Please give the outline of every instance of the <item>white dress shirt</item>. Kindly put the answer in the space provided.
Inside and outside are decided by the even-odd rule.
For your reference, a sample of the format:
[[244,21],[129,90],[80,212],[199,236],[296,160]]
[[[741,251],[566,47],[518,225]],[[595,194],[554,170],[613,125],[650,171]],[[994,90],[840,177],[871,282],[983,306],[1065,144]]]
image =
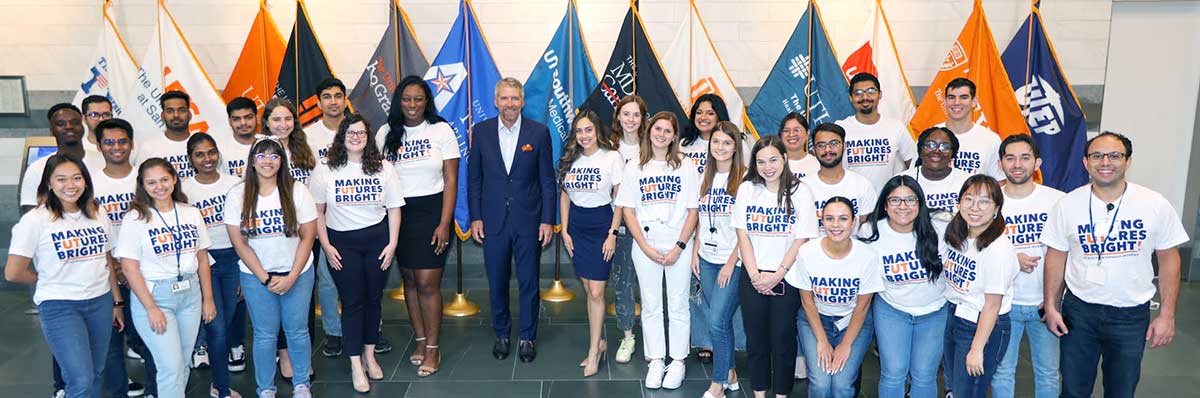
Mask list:
[[507,172],[511,172],[511,168],[517,147],[522,118],[519,116],[511,128],[506,127],[502,119],[497,120],[498,126],[499,146],[504,164]]

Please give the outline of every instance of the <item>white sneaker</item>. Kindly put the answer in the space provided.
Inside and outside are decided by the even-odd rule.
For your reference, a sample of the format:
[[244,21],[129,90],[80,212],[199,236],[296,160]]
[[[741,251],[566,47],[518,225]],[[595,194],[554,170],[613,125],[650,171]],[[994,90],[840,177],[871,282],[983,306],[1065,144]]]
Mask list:
[[657,389],[662,387],[664,375],[665,367],[662,360],[656,359],[649,363],[645,381],[645,387],[651,389]]
[[794,379],[807,379],[807,373],[805,357],[801,356],[796,358],[794,374]]
[[682,382],[685,378],[686,372],[684,361],[680,360],[676,360],[666,367],[666,375],[665,375],[662,382],[662,387],[671,390],[676,389],[681,386]]
[[231,348],[230,351],[228,361],[228,370],[231,372],[241,372],[245,370],[246,366],[245,353],[245,349],[244,345],[238,345]]
[[210,398],[242,398],[240,394],[236,390],[230,389],[230,394],[223,397],[219,396],[219,392],[214,386],[210,384]]
[[137,352],[130,348],[127,348],[126,352],[125,354],[127,358],[132,359],[139,360],[143,360],[143,359]]
[[63,389],[57,389],[52,396],[52,398],[65,398],[65,390]]
[[195,349],[192,355],[191,366],[194,369],[201,369],[210,367],[209,356],[206,347],[201,346],[201,347]]
[[312,396],[309,385],[302,384],[294,387],[292,397],[295,398],[311,398]]

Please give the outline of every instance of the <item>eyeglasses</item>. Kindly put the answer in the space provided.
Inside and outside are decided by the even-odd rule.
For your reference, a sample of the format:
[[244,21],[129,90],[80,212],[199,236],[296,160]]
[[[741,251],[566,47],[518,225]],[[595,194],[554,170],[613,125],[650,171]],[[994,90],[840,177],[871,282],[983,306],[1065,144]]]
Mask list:
[[100,142],[106,146],[111,146],[119,144],[122,145],[126,145],[130,143],[130,139],[105,139]]
[[927,150],[932,151],[950,152],[953,148],[952,142],[942,142],[926,141],[921,147]]
[[861,89],[856,89],[851,92],[852,96],[856,97],[860,97],[864,95],[876,95],[879,91],[878,89],[871,87],[873,88]]
[[367,135],[367,131],[365,130],[348,130],[344,133],[347,137],[352,136],[361,136],[365,137]]
[[1126,159],[1127,155],[1122,152],[1110,152],[1108,153],[1094,152],[1086,155],[1086,158],[1090,161],[1099,162],[1106,158],[1112,161],[1118,162]]
[[982,198],[976,199],[969,196],[965,196],[960,199],[960,204],[959,202],[961,208],[973,208],[983,210],[990,209],[995,206],[995,202],[990,199]]
[[832,140],[834,141],[822,142],[814,143],[814,147],[819,150],[823,150],[827,148],[836,149],[840,147],[843,142],[839,140]]
[[109,119],[113,118],[113,112],[88,112],[85,116],[90,119]]
[[888,205],[892,207],[899,207],[903,203],[910,207],[914,207],[917,206],[919,199],[917,196],[909,196],[905,197],[889,197],[887,200]]
[[271,153],[256,153],[255,156],[255,160],[258,161],[268,160],[273,161],[279,161],[281,158],[279,154]]

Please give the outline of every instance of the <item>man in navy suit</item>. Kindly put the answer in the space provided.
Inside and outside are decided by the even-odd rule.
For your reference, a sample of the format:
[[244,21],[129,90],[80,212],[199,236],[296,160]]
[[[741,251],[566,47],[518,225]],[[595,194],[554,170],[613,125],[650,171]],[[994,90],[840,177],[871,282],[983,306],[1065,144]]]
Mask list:
[[468,196],[472,233],[475,241],[482,244],[489,283],[493,327],[497,338],[492,352],[496,359],[508,358],[510,347],[509,281],[511,273],[511,261],[515,256],[520,308],[518,351],[521,362],[531,362],[536,356],[535,341],[539,308],[539,267],[541,247],[547,246],[553,236],[554,207],[556,194],[556,183],[549,133],[547,127],[533,120],[523,120],[521,113],[524,104],[522,84],[511,76],[498,82],[495,89],[495,104],[499,111],[499,117],[480,122],[473,128],[468,165]]

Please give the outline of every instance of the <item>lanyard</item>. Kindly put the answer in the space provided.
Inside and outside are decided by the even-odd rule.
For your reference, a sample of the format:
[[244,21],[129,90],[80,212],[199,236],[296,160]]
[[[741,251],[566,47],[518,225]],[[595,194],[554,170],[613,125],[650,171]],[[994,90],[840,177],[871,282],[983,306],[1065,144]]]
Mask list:
[[[1093,199],[1095,195],[1089,192],[1089,226],[1092,228],[1090,234],[1093,242],[1097,245],[1097,266],[1101,265],[1103,255],[1105,250],[1105,246],[1096,236],[1096,227],[1093,216]],[[1117,217],[1127,191],[1128,185],[1127,183],[1122,193],[1121,197],[1116,206],[1110,221],[1110,225],[1104,237],[1106,241],[1111,234],[1117,221]]]
[[150,206],[158,216],[160,220],[170,233],[172,238],[172,245],[175,252],[175,255],[177,267],[177,281],[182,281],[183,279],[181,271],[181,254],[182,246],[181,237],[177,235],[176,229],[180,227],[179,215],[175,204],[173,201],[173,211],[175,218],[175,229],[168,225],[158,209],[154,205]]

